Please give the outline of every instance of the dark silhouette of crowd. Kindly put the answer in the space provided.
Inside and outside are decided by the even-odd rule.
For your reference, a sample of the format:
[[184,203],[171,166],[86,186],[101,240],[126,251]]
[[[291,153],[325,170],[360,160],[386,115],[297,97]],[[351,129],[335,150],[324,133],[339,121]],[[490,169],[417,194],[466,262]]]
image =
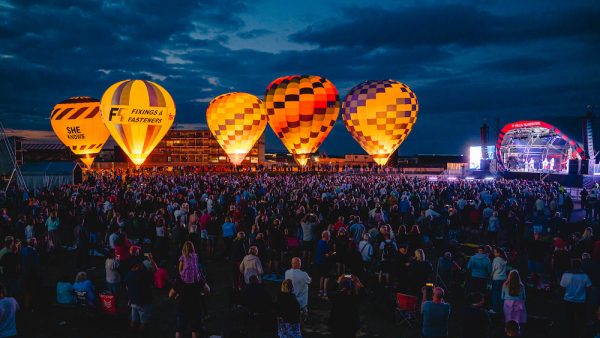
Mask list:
[[[557,183],[519,180],[437,180],[393,174],[301,173],[199,173],[187,169],[168,173],[148,171],[88,172],[84,183],[27,192],[11,186],[0,198],[0,238],[5,238],[0,257],[3,284],[0,288],[0,308],[6,313],[35,310],[48,299],[42,296],[42,282],[57,279],[55,303],[79,305],[97,312],[112,313],[126,306],[132,334],[151,335],[156,289],[165,290],[176,308],[175,335],[181,337],[189,330],[195,338],[207,334],[204,324],[212,318],[206,303],[214,286],[205,270],[212,264],[227,264],[231,279],[226,282],[233,311],[243,311],[245,318],[278,337],[301,337],[314,320],[312,308],[329,308],[328,332],[336,337],[353,337],[362,330],[361,313],[370,301],[378,302],[377,312],[401,330],[418,330],[423,337],[490,337],[547,336],[530,322],[543,319],[571,337],[596,337],[600,332],[598,305],[600,274],[600,239],[596,237],[599,205],[598,187],[583,192],[581,217],[571,194]],[[532,306],[546,295],[554,295],[565,315],[556,320],[532,313]],[[57,265],[66,254],[73,257],[76,268],[71,276],[51,276],[44,267]],[[0,316],[0,336],[17,335],[14,316]],[[106,280],[100,283],[90,280],[85,272],[95,268],[102,270]]]

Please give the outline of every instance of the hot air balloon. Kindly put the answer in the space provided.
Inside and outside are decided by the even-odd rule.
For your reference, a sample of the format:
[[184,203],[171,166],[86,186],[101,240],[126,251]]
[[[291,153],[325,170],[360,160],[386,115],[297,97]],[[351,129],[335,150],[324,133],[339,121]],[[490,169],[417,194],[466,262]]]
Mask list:
[[89,168],[107,140],[109,136],[109,132],[103,124],[99,110],[99,100],[85,96],[72,97],[57,104],[52,111],[50,119],[52,128],[60,140]]
[[245,157],[265,130],[267,122],[267,117],[263,103],[259,98],[250,94],[236,92],[221,95],[213,99],[210,103],[206,111],[206,117],[208,126],[216,139],[228,156],[233,164],[237,166],[242,163]]
[[418,108],[417,98],[413,91],[406,85],[394,80],[382,80],[380,81],[367,81],[352,88],[345,98],[342,107],[342,118],[349,132],[368,154],[370,154],[376,163],[381,166],[385,165],[391,155],[405,139],[410,132],[417,118]]
[[102,119],[113,138],[121,148],[129,157],[136,166],[140,166],[168,131],[174,120],[176,114],[174,101],[168,92],[162,87],[154,82],[142,80],[125,80],[116,83],[109,87],[103,94],[100,105]]
[[319,76],[295,76],[281,77],[273,81],[267,88],[264,100],[270,126],[299,164],[303,166],[307,163],[309,156],[317,150],[331,130],[339,114],[339,97],[338,92],[334,85],[327,79]]

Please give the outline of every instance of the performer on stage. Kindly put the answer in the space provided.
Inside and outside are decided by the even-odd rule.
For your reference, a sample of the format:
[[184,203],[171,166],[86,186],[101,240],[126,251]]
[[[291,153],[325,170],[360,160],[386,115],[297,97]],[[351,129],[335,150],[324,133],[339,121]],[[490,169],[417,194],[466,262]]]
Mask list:
[[552,172],[554,170],[555,160],[556,159],[552,158],[550,160],[549,168]]
[[549,162],[547,158],[544,158],[543,163],[542,161],[542,166],[543,170],[548,170],[548,168]]
[[529,171],[533,171],[534,169],[535,162],[533,158],[532,157],[529,161]]

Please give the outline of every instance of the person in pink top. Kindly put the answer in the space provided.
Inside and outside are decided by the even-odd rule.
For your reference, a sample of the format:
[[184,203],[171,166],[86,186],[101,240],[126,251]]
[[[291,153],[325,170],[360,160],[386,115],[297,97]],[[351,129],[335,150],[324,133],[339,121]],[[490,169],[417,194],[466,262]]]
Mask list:
[[183,246],[182,250],[182,254],[179,260],[179,270],[181,279],[184,283],[188,284],[192,284],[200,281],[201,279],[200,272],[198,266],[198,257],[196,253],[193,245],[191,241],[186,241]]

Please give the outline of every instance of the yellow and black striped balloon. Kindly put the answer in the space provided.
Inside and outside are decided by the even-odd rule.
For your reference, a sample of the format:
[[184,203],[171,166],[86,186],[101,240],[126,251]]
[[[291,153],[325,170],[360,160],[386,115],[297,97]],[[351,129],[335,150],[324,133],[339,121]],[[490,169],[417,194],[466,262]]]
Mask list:
[[141,165],[166,134],[173,123],[176,113],[175,104],[170,94],[161,86],[153,82],[144,80],[124,80],[114,84],[107,89],[103,95],[100,104],[100,109],[103,121],[115,141],[136,165]]
[[52,127],[57,136],[86,166],[91,167],[92,163],[109,137],[109,133],[102,121],[99,109],[99,100],[87,96],[71,97],[57,104],[52,111],[50,118]]

